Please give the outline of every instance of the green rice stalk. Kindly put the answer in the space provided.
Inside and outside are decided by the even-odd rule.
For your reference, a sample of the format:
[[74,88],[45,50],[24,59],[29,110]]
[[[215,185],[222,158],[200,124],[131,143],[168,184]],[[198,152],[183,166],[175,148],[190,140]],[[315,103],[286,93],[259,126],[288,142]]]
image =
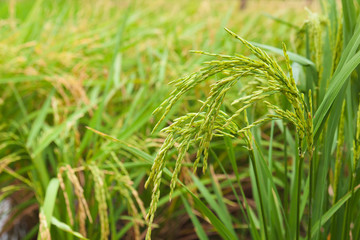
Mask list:
[[[333,48],[333,55],[332,65],[331,76],[333,75],[339,63],[341,55],[343,48],[343,24],[341,20],[338,24],[337,36],[336,37],[336,42]],[[339,19],[341,19],[340,17]]]
[[[309,205],[308,224],[308,233],[311,233],[312,225],[312,208],[313,188],[313,174],[314,162],[312,158],[314,149],[313,148],[313,137],[312,134],[310,138],[308,135],[307,142],[308,140],[309,152],[309,164],[310,168],[309,175],[309,182],[310,180],[309,187]],[[312,116],[313,113],[312,108],[312,93],[310,88],[309,90],[309,95],[308,93],[309,99],[309,103],[310,109],[309,116],[307,120],[308,122],[307,127],[308,125],[312,128],[307,131],[313,133]],[[311,238],[311,234],[308,234],[308,240],[312,239]]]
[[343,153],[344,135],[345,112],[345,101],[343,101],[342,109],[338,131],[338,139],[336,152],[335,167],[334,179],[333,188],[334,193],[333,200],[333,204],[335,204],[337,200],[338,196],[338,190],[339,178],[341,171],[341,161]]
[[[265,52],[259,48],[254,46],[226,28],[231,35],[242,42],[259,60],[255,60],[241,55],[232,56],[212,54],[200,52],[220,59],[207,62],[205,67],[199,71],[172,82],[175,88],[170,95],[153,113],[164,112],[155,126],[155,130],[177,101],[187,92],[214,75],[221,73],[225,76],[211,85],[210,93],[197,113],[191,113],[177,119],[168,127],[162,130],[168,135],[156,157],[149,176],[145,184],[146,188],[152,181],[153,185],[153,193],[149,211],[147,217],[149,228],[147,238],[150,239],[151,227],[159,198],[162,173],[165,166],[167,152],[177,143],[179,153],[170,185],[172,194],[185,154],[188,150],[189,146],[198,145],[197,156],[193,167],[195,172],[202,156],[203,160],[203,171],[206,171],[209,146],[213,136],[220,136],[229,135],[236,138],[240,134],[248,132],[251,128],[273,119],[286,119],[295,125],[300,141],[299,149],[302,149],[303,139],[306,139],[307,147],[311,157],[313,149],[313,141],[312,110],[309,111],[303,96],[297,88],[292,72],[291,63],[284,43],[283,51],[289,76],[287,76],[278,63]],[[254,103],[261,101],[276,94],[283,94],[292,105],[294,110],[284,110],[269,102],[265,101],[269,109],[273,110],[276,114],[269,114],[251,124],[246,124],[241,130],[235,122],[238,116]],[[258,80],[252,82],[252,87],[257,89],[247,96],[241,97],[232,103],[241,105],[237,111],[230,117],[220,109],[228,91],[243,77],[252,77]],[[305,152],[301,151],[301,163],[303,160]]]
[[[252,145],[252,141],[253,137],[251,132],[249,128],[248,130],[244,132],[245,137],[250,155],[250,159],[253,167],[256,181],[257,188],[260,202],[260,210],[263,224],[264,230],[265,238],[266,240],[269,239],[268,236],[268,230],[266,222],[264,204],[262,194],[260,188],[260,182],[258,174],[257,165],[255,160],[255,156],[254,151]],[[244,112],[244,119],[246,124],[249,124],[248,121],[246,110]]]

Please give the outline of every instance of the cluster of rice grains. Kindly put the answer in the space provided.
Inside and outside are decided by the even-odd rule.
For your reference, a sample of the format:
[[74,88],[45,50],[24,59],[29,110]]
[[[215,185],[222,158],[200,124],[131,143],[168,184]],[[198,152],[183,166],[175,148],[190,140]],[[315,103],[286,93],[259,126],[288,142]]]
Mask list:
[[[110,234],[109,224],[108,207],[107,202],[111,191],[116,191],[127,200],[127,206],[134,219],[134,229],[135,239],[140,239],[140,226],[142,226],[144,221],[141,219],[141,215],[145,216],[146,212],[143,204],[137,192],[133,187],[133,183],[130,178],[128,172],[113,152],[111,155],[114,161],[107,161],[112,170],[105,170],[92,163],[85,167],[81,167],[74,169],[67,165],[59,168],[58,177],[65,201],[68,215],[72,226],[75,225],[68,194],[63,176],[65,175],[68,180],[72,183],[75,195],[78,203],[77,208],[77,214],[80,227],[80,232],[82,236],[86,237],[86,218],[92,224],[94,221],[91,216],[90,209],[84,195],[84,190],[76,173],[80,174],[84,174],[85,170],[91,173],[94,184],[94,193],[97,204],[101,233],[100,239],[108,239]],[[47,234],[46,229],[46,222],[41,222],[41,226],[44,226],[43,234]],[[117,183],[110,187],[106,185],[108,181]],[[140,212],[138,210],[135,206],[139,206]],[[45,240],[50,238],[41,238]],[[40,214],[40,221],[42,216]]]
[[65,171],[67,179],[72,183],[74,189],[74,193],[77,197],[78,203],[77,215],[79,219],[80,231],[81,234],[86,237],[86,216],[91,224],[93,222],[87,202],[84,196],[84,190],[77,176],[76,177],[76,172],[83,171],[83,168],[79,169],[74,169],[69,165],[67,165],[60,168],[57,176],[59,180],[61,189],[62,189],[66,205],[68,216],[70,220],[71,225],[73,225],[74,221],[68,194],[67,193],[65,183],[63,178],[63,174]]
[[[196,72],[172,82],[175,88],[167,99],[153,113],[164,112],[154,129],[156,129],[177,101],[187,92],[216,74],[220,73],[224,76],[211,85],[210,93],[197,113],[190,113],[177,119],[169,126],[163,129],[167,137],[157,155],[145,186],[153,182],[153,192],[151,204],[147,217],[149,225],[147,239],[150,239],[151,227],[159,198],[162,173],[166,163],[166,153],[175,145],[179,151],[171,182],[171,190],[170,197],[175,187],[178,175],[181,169],[182,162],[190,146],[198,146],[197,157],[194,163],[194,171],[196,170],[202,156],[203,158],[202,164],[204,173],[207,167],[208,151],[211,139],[215,136],[246,137],[249,129],[272,119],[284,119],[292,123],[296,128],[299,138],[300,158],[304,158],[305,151],[301,147],[307,148],[311,159],[313,148],[313,136],[311,92],[309,94],[309,107],[305,102],[303,94],[298,90],[293,76],[289,58],[287,54],[285,45],[283,43],[283,50],[289,75],[284,72],[277,62],[264,51],[226,29],[232,36],[239,40],[259,59],[257,60],[240,55],[232,56],[198,52],[218,59],[207,62],[207,66]],[[255,80],[250,83],[253,89],[251,93],[236,100],[232,103],[238,110],[230,116],[220,109],[227,93],[240,79],[248,76]],[[268,108],[270,113],[250,124],[244,121],[246,125],[240,127],[236,119],[255,103],[263,100]],[[284,110],[264,99],[276,94],[283,94],[292,106],[292,110]],[[250,137],[247,144],[250,145]]]

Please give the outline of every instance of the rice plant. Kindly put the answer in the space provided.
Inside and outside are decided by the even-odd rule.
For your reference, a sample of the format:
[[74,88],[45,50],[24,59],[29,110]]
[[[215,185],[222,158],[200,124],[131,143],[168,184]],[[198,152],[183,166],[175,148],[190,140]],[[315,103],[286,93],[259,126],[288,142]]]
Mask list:
[[[188,113],[176,119],[167,127],[162,130],[167,136],[156,157],[145,187],[152,185],[152,198],[147,218],[149,224],[147,238],[150,239],[152,225],[160,195],[160,187],[168,159],[167,154],[175,147],[178,152],[170,183],[170,198],[175,189],[185,156],[191,147],[197,149],[196,158],[193,159],[193,170],[196,174],[197,167],[201,164],[204,175],[207,171],[213,139],[223,138],[229,151],[228,161],[232,164],[237,181],[230,183],[235,196],[241,195],[243,202],[237,201],[243,208],[243,222],[247,225],[252,239],[356,239],[360,238],[359,205],[359,180],[358,173],[359,147],[359,72],[360,54],[359,56],[360,34],[359,2],[353,1],[343,1],[340,7],[336,1],[322,1],[323,15],[309,12],[309,18],[299,30],[299,46],[297,51],[304,51],[305,57],[294,53],[288,53],[283,43],[282,50],[285,68],[281,67],[277,60],[266,53],[262,48],[277,53],[282,53],[280,49],[273,47],[249,42],[227,29],[229,34],[250,50],[252,56],[215,54],[199,51],[194,51],[212,58],[198,71],[171,82],[174,89],[154,113],[163,112],[154,130],[158,127],[183,96],[190,93],[207,81],[213,80],[209,91],[197,112]],[[199,196],[191,195],[194,201],[200,201],[201,197],[209,206],[197,207],[224,239],[238,239],[237,220],[229,216],[225,218],[214,208],[216,200],[207,192]],[[242,189],[236,157],[237,144],[247,149],[251,182],[256,204],[254,210],[250,208]],[[262,130],[271,123],[270,141],[263,147]],[[272,153],[275,147],[275,142],[284,153],[281,157],[273,158]],[[214,158],[210,162],[217,165],[225,164],[225,159],[221,164],[214,153]],[[235,87],[239,96],[234,99],[234,94],[228,96]],[[259,108],[266,108],[261,116],[257,113]],[[293,74],[295,66],[302,76]],[[200,224],[193,219],[194,224],[201,228]],[[211,208],[217,215],[211,214]]]
[[240,1],[144,1],[81,0],[45,1],[0,0],[0,238],[39,239],[212,239],[360,239],[358,158],[360,154],[359,101],[359,1],[318,1],[319,6],[301,1],[275,1],[248,1],[245,9],[239,10]]

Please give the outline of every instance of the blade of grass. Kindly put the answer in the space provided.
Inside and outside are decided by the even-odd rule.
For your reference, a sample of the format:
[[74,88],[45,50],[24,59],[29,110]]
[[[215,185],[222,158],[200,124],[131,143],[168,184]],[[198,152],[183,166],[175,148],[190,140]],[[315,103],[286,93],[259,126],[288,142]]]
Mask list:
[[[321,220],[322,221],[317,221],[313,226],[311,234],[311,237],[315,237],[315,235],[319,229],[321,227],[329,220],[330,220],[333,215],[350,199],[353,193],[352,191],[350,192],[349,192],[344,196],[340,199],[327,211],[322,215]],[[355,187],[354,192],[354,193],[358,191],[360,187],[360,185],[359,185]]]
[[55,92],[55,89],[52,89],[41,109],[37,116],[37,117],[31,127],[30,130],[26,143],[26,146],[29,147],[33,145],[34,144],[33,142],[35,138],[36,137],[37,137],[39,132],[44,126],[44,122],[47,115],[50,107],[51,99],[53,96]]
[[[298,54],[288,51],[287,52],[290,60],[298,63],[304,66],[309,66],[315,69],[316,69],[316,67],[314,63],[310,60]],[[283,51],[282,49],[271,46],[250,41],[250,43],[256,46],[265,50],[267,50],[280,55],[283,56]]]
[[262,15],[268,18],[280,23],[285,25],[291,28],[293,28],[297,30],[300,30],[298,26],[295,25],[288,21],[283,20],[282,18],[276,17],[268,13],[262,13]]
[[[240,207],[243,217],[245,220],[247,224],[249,229],[250,229],[254,239],[259,239],[259,235],[257,233],[257,229],[252,229],[251,226],[253,225],[249,224],[249,221],[254,221],[251,219],[249,220],[247,214],[245,213],[243,205],[245,205],[246,210],[249,211],[250,208],[247,201],[245,194],[241,185],[240,179],[244,177],[245,176],[241,176],[238,172],[235,173],[236,177],[236,183],[238,184],[241,194],[243,198],[244,204],[241,203],[240,198],[238,195],[237,191],[235,189],[234,185],[230,179],[230,178],[218,157],[216,155],[212,148],[210,150],[211,154],[216,161],[219,165],[222,171],[225,175],[230,186],[236,198],[237,202]],[[227,148],[228,155],[231,159],[232,157],[235,161],[235,156],[230,157],[232,154],[234,149],[233,148],[232,144],[228,146]],[[227,137],[224,138],[226,144],[227,145]]]
[[[340,71],[337,75],[334,75],[326,94],[318,109],[315,114],[314,119],[314,136],[315,142],[319,137],[320,133],[323,127],[324,127],[325,121],[333,104],[335,99],[338,95],[342,87],[348,82],[348,78],[352,72],[360,63],[360,52],[359,52],[353,56]],[[358,35],[360,45],[360,34],[359,37]]]
[[183,195],[181,194],[180,196],[186,210],[193,224],[198,237],[199,237],[200,240],[207,240],[208,238],[201,224],[193,212],[189,204]]
[[44,202],[42,208],[42,210],[44,214],[46,219],[47,225],[48,226],[50,227],[56,200],[59,186],[59,180],[56,178],[54,178],[50,180],[50,181],[47,188],[45,197]]
[[356,21],[356,9],[354,5],[354,1],[352,0],[342,0],[342,5],[344,24],[344,34],[345,44],[347,43],[352,36],[353,34],[354,28]]
[[70,226],[63,222],[62,222],[53,216],[52,216],[51,220],[51,224],[55,226],[63,231],[67,232],[80,239],[82,239],[86,240],[88,238],[86,238],[80,234],[80,233],[73,230],[72,229]]
[[[190,194],[193,199],[195,204],[198,208],[210,221],[214,227],[216,229],[223,239],[234,240],[232,239],[237,239],[236,235],[234,236],[227,226],[225,226],[223,222],[219,220],[216,216],[200,199],[187,188],[186,187],[186,191]],[[196,179],[198,178],[194,178],[193,173],[188,173],[191,174],[194,181],[198,180]]]
[[[216,212],[220,219],[231,234],[231,235],[235,237],[236,235],[234,229],[233,230],[231,219],[229,214],[227,210],[226,209],[225,204],[221,205],[217,203],[214,199],[214,198],[208,190],[195,175],[192,174],[191,176],[197,188],[201,193],[206,201],[215,212]],[[218,197],[222,198],[219,193],[217,196]],[[218,201],[222,201],[219,198]]]

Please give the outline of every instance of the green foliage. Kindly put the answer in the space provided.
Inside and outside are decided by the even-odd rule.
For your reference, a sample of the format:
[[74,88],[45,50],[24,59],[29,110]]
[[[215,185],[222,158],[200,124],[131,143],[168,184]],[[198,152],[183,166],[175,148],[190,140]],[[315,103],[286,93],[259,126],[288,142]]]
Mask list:
[[[0,1],[0,201],[11,201],[12,206],[2,231],[11,235],[22,221],[28,224],[22,239],[150,239],[212,238],[233,239],[360,239],[359,159],[360,155],[359,49],[360,41],[359,1],[320,1],[322,13],[303,11],[303,1],[298,1],[294,7],[280,8],[276,5],[284,2],[251,1],[247,9],[239,13],[236,1],[149,1],[80,1],[76,0]],[[258,13],[261,6],[274,15]]]
[[[175,88],[155,112],[165,110],[155,129],[180,99],[185,94],[207,80],[215,77],[215,82],[211,86],[210,92],[198,113],[188,114],[175,120],[170,126],[164,129],[168,137],[156,158],[146,186],[151,180],[154,184],[149,223],[151,227],[160,193],[161,174],[167,154],[176,143],[179,153],[173,175],[171,186],[171,193],[174,188],[174,182],[179,174],[181,163],[190,146],[198,146],[197,156],[194,162],[194,172],[203,156],[203,173],[206,169],[213,136],[229,136],[233,138],[245,138],[250,160],[250,173],[253,174],[252,185],[257,205],[256,209],[260,222],[260,231],[253,223],[248,226],[253,239],[259,239],[258,230],[262,239],[299,239],[301,235],[308,238],[322,239],[336,234],[335,239],[347,239],[354,234],[350,226],[360,214],[349,210],[359,204],[357,192],[359,180],[356,176],[359,157],[354,133],[360,127],[355,117],[359,93],[357,68],[360,64],[359,39],[360,22],[352,1],[343,2],[344,32],[342,27],[331,26],[330,21],[324,20],[316,14],[310,13],[309,20],[304,26],[306,37],[305,44],[309,50],[309,59],[293,54],[291,59],[302,64],[306,67],[316,71],[315,76],[310,70],[306,75],[306,88],[301,92],[295,82],[290,60],[284,44],[283,49],[288,75],[284,72],[275,59],[269,57],[267,53],[227,29],[229,33],[244,44],[259,60],[239,55],[230,56],[198,52],[218,59],[206,62],[207,66],[188,76],[172,82]],[[275,177],[272,172],[272,139],[268,151],[258,145],[261,141],[259,126],[275,119],[281,119],[295,127],[294,135],[296,139],[293,156],[292,175],[290,179],[290,196],[285,195],[282,202],[276,190],[282,187],[273,184]],[[229,100],[224,97],[242,79],[254,79],[244,84],[243,89],[252,89],[231,103],[234,107],[225,113],[220,111]],[[262,102],[267,108],[267,115],[248,124],[246,110]],[[202,192],[204,199],[219,216],[220,221],[229,226],[229,221],[220,217],[225,211],[218,212],[209,193]],[[337,24],[343,25],[337,10],[330,13],[329,19],[337,19]],[[284,171],[279,172],[285,176],[283,185],[287,186],[288,170],[285,163]],[[258,44],[258,46],[279,53],[276,48]],[[179,126],[180,119],[186,119],[189,123]],[[281,95],[287,104],[282,103],[275,95]],[[253,212],[246,211],[247,218],[251,220]],[[343,144],[349,144],[348,151],[344,153]],[[331,51],[325,53],[334,57],[326,59],[324,50]],[[342,169],[351,169],[347,177]],[[219,124],[219,117],[224,118],[225,124]],[[348,143],[344,142],[344,134],[350,138]],[[322,67],[332,66],[330,73]],[[265,162],[265,154],[269,154],[269,161]],[[329,49],[328,42],[333,42],[334,46]],[[329,193],[327,188],[334,189],[335,193]],[[324,8],[335,6],[329,2]],[[340,184],[339,179],[340,173],[344,180]],[[341,106],[347,107],[347,112],[341,110]],[[345,43],[339,36],[344,33]],[[272,126],[271,139],[275,138]],[[290,208],[288,208],[287,199],[290,199]],[[335,170],[335,181],[331,178]],[[329,171],[327,165],[335,168]],[[250,119],[257,118],[252,113]],[[220,135],[218,129],[226,133]],[[316,110],[313,118],[312,108]],[[339,135],[334,135],[337,128]],[[340,31],[334,35],[334,30]],[[340,49],[340,43],[345,44]],[[231,124],[231,129],[225,129]],[[256,129],[252,134],[250,129]],[[339,144],[336,149],[333,144]],[[243,111],[245,118],[241,118]],[[286,141],[279,143],[286,145]],[[320,225],[323,229],[320,234]],[[306,221],[304,215],[308,216]],[[340,222],[344,223],[339,227]]]

